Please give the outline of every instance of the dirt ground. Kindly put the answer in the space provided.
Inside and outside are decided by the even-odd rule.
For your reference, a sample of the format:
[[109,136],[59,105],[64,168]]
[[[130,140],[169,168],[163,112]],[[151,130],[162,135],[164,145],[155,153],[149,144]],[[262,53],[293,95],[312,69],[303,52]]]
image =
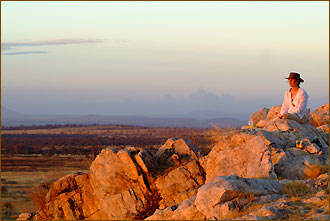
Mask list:
[[53,156],[49,157],[39,156],[2,156],[1,161],[1,209],[2,207],[1,216],[2,219],[16,219],[20,213],[37,211],[37,208],[32,201],[29,196],[32,190],[42,183],[54,181],[67,174],[79,172],[87,173],[89,166],[91,160],[88,159],[84,156]]

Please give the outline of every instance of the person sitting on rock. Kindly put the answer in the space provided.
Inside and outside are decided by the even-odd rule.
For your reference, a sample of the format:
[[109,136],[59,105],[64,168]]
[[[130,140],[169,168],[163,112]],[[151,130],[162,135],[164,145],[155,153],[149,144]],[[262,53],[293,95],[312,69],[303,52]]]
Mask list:
[[280,119],[289,119],[297,121],[299,123],[304,124],[308,122],[307,109],[307,105],[309,96],[308,95],[304,89],[300,88],[300,83],[305,81],[300,77],[300,74],[295,72],[290,72],[289,77],[284,79],[289,79],[289,84],[291,88],[285,92],[284,100],[281,109],[279,116]]

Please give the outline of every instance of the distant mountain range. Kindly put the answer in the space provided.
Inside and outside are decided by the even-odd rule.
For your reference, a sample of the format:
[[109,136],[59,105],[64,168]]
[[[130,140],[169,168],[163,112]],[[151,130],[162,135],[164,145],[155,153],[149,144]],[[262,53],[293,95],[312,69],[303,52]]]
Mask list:
[[106,124],[129,125],[141,126],[160,127],[176,127],[199,128],[206,128],[211,127],[214,125],[220,127],[228,127],[239,128],[247,122],[235,118],[227,117],[215,117],[217,113],[209,112],[204,113],[210,118],[205,117],[201,118],[201,112],[184,115],[142,116],[126,115],[128,116],[111,115],[40,115],[34,115],[22,114],[5,107],[1,107],[1,126],[8,126],[31,125],[63,124]]
[[12,117],[18,117],[22,115],[22,114],[19,113],[5,107],[1,106],[1,117],[11,118]]

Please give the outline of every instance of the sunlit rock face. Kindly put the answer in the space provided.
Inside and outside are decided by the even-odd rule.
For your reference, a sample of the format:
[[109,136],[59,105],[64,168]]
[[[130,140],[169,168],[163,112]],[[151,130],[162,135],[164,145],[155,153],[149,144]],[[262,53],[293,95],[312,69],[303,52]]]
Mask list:
[[206,171],[206,183],[210,182],[213,179],[218,176],[226,176],[234,174],[246,178],[267,177],[272,178],[276,178],[276,176],[271,159],[271,150],[260,137],[254,135],[244,134],[237,135],[233,135],[232,139],[241,140],[240,142],[235,142],[236,145],[232,146],[229,142],[227,148],[217,144],[207,156]]

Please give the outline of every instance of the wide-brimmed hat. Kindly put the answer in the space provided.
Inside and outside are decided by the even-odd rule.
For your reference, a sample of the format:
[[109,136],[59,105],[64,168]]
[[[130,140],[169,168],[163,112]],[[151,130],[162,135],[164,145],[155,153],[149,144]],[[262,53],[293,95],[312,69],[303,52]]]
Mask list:
[[299,73],[295,72],[290,72],[289,77],[284,79],[296,79],[300,81],[300,82],[304,82],[305,81],[301,78]]

